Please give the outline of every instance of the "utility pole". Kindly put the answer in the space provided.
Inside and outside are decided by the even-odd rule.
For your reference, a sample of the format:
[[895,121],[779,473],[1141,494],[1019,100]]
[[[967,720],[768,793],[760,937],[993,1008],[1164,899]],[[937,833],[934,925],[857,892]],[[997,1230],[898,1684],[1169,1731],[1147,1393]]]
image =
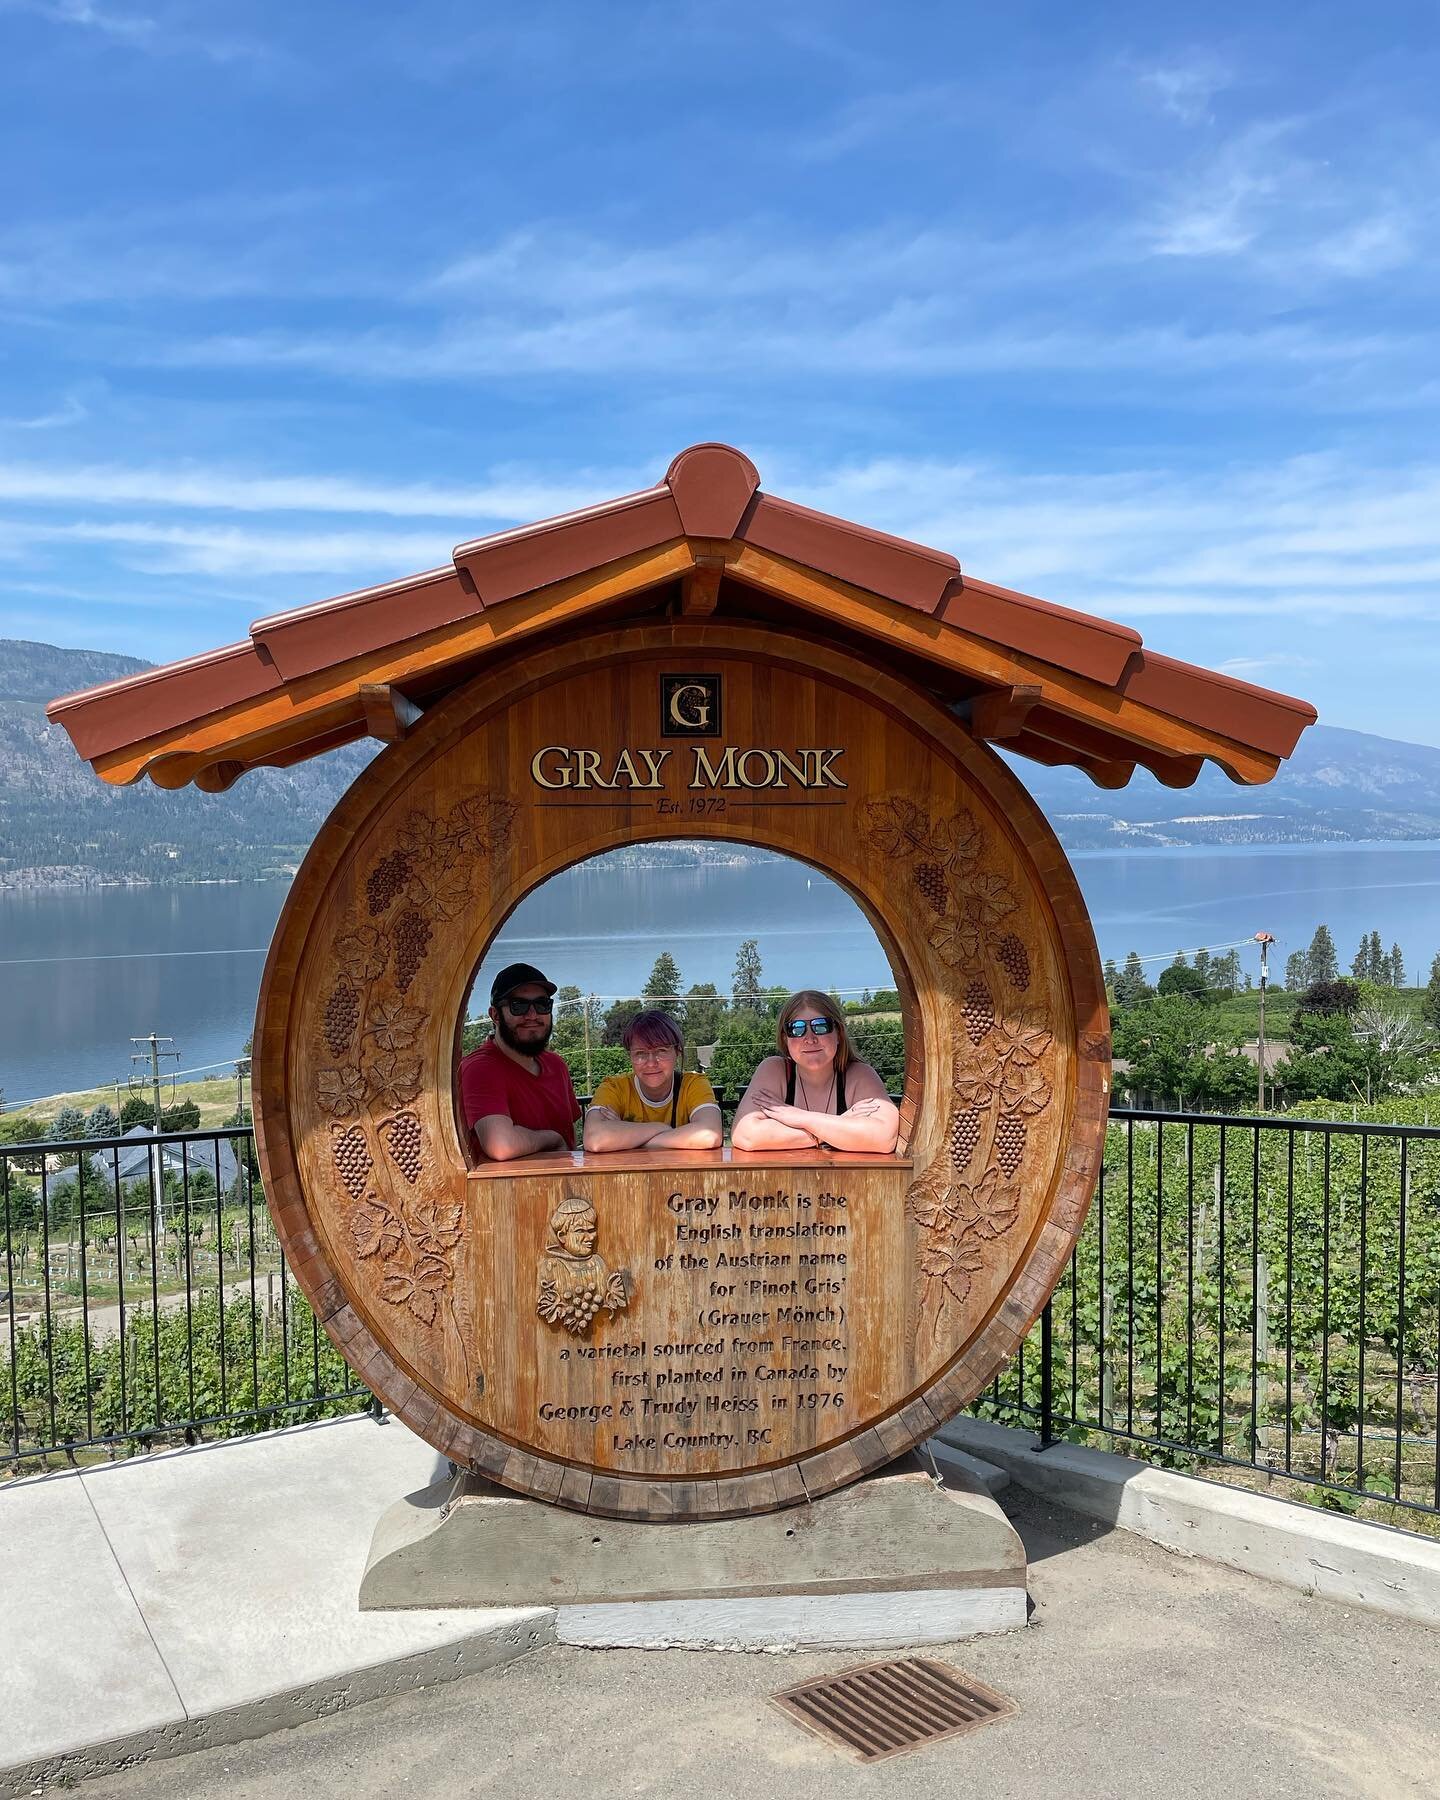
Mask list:
[[1262,930],[1253,935],[1260,947],[1259,1016],[1257,1054],[1258,1110],[1263,1113],[1266,1105],[1266,1064],[1265,1007],[1268,982],[1268,947],[1276,941],[1274,935]]
[[596,996],[592,994],[586,996],[582,1004],[582,1020],[587,1092],[593,1094],[594,1088],[591,1061],[590,1026],[590,1012]]
[[244,1099],[244,1080],[251,1071],[251,1062],[249,1058],[239,1058],[233,1063],[237,1085],[236,1102],[236,1124],[243,1123]]
[[[162,1059],[180,1060],[180,1052],[159,1047],[173,1043],[173,1038],[157,1036],[153,1032],[143,1037],[132,1037],[130,1042],[147,1047],[131,1055],[131,1065],[149,1063],[154,1116],[151,1158],[155,1253],[157,1257],[163,1238],[163,1161],[159,1137],[161,1116],[161,1077],[160,1064]],[[143,1090],[144,1078],[132,1075],[132,1091]]]

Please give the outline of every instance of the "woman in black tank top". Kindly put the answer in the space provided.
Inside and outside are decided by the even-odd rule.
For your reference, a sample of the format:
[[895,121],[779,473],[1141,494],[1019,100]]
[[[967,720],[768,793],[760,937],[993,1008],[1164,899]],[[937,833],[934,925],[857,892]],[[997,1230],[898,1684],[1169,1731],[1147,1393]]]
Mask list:
[[892,1154],[898,1134],[898,1113],[873,1068],[853,1056],[842,1012],[826,994],[806,989],[790,997],[780,1011],[777,1022],[777,1055],[765,1059],[758,1068],[737,1110],[732,1138],[735,1149],[747,1150],[815,1148]]

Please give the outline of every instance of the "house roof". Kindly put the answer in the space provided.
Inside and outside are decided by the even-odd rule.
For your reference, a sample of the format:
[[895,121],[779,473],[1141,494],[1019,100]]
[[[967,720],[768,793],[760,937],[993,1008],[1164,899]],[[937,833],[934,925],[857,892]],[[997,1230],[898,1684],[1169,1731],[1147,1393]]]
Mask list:
[[102,778],[119,786],[147,776],[159,786],[223,790],[251,767],[289,765],[368,734],[388,741],[403,734],[421,709],[497,658],[600,622],[675,616],[733,618],[861,647],[925,685],[983,737],[1045,764],[1076,764],[1102,786],[1121,787],[1141,765],[1170,786],[1189,786],[1208,757],[1240,783],[1267,781],[1317,714],[1302,701],[1157,654],[1131,628],[975,578],[953,556],[763,492],[751,460],[727,445],[703,444],[682,451],[655,487],[459,545],[441,568],[257,619],[244,641],[53,701],[47,709]]

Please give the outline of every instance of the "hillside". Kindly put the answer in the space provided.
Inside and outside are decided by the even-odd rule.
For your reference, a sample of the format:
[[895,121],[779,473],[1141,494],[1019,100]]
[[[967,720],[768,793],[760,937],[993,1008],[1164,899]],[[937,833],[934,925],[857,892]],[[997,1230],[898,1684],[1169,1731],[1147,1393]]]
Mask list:
[[[369,743],[350,746],[288,771],[262,771],[245,777],[228,794],[167,793],[145,783],[130,789],[107,788],[75,754],[67,736],[44,719],[44,703],[59,694],[149,667],[129,657],[0,639],[0,885],[117,880],[177,881],[258,875],[293,868],[339,795],[376,751]],[[1119,794],[1098,790],[1078,770],[1014,763],[1070,850],[1184,844],[1306,843],[1382,839],[1440,839],[1440,750],[1333,727],[1317,726],[1305,735],[1294,758],[1266,788],[1242,789],[1208,765],[1194,789],[1165,790],[1142,772]]]
[[373,745],[350,746],[290,771],[258,771],[224,795],[164,792],[145,782],[123,790],[104,785],[78,757],[65,733],[45,720],[44,704],[57,695],[149,667],[133,658],[0,639],[0,886],[112,880],[170,881],[253,876],[294,867],[339,795],[374,753]]
[[1295,753],[1272,782],[1260,788],[1241,788],[1208,763],[1193,788],[1171,791],[1140,771],[1125,790],[1113,793],[1097,789],[1080,771],[1070,768],[1049,769],[1015,759],[1010,762],[1047,813],[1068,849],[1139,847],[1145,845],[1219,845],[1440,839],[1440,750],[1318,724],[1304,734]]

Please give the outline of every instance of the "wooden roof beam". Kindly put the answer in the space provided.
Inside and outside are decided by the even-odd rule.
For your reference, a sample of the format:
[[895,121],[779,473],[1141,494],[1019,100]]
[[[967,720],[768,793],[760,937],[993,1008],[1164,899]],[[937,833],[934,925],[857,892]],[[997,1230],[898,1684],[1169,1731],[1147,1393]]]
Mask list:
[[990,741],[1008,741],[1020,733],[1031,710],[1041,702],[1041,690],[1038,684],[1015,684],[1008,687],[985,691],[962,703],[957,710],[960,717],[968,723],[973,736]]
[[423,709],[412,701],[393,683],[360,683],[358,693],[368,735],[387,745],[400,741],[423,715]]

